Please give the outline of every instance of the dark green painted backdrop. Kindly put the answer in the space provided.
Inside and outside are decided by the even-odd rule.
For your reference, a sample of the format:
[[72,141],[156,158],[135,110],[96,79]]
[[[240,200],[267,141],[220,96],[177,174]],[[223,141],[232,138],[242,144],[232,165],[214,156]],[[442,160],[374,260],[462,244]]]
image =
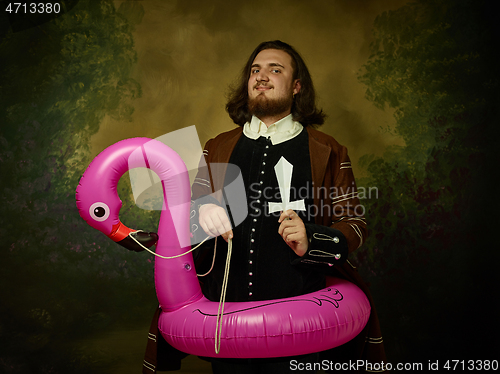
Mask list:
[[[223,110],[226,87],[235,79],[247,56],[260,41],[279,38],[292,44],[303,54],[313,75],[322,108],[330,115],[322,129],[348,146],[360,187],[377,187],[378,194],[364,199],[371,236],[352,258],[371,285],[378,307],[390,362],[423,362],[438,359],[494,359],[499,353],[496,297],[498,284],[497,203],[495,179],[498,114],[498,68],[492,52],[498,40],[489,1],[420,1],[405,6],[406,1],[257,1],[253,2],[199,1],[64,1],[59,17],[2,14],[0,52],[0,244],[0,371],[8,373],[138,373],[149,320],[156,306],[151,256],[126,252],[86,225],[77,214],[73,195],[79,178],[93,156],[115,141],[132,136],[154,137],[195,124],[202,142],[233,126]],[[119,193],[125,203],[120,216],[129,227],[156,230],[159,213],[143,211],[133,205],[129,184],[122,180]]]

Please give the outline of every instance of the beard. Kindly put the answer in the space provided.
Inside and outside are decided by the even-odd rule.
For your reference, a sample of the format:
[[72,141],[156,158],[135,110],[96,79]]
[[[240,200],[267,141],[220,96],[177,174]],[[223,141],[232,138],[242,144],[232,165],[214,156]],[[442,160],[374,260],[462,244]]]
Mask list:
[[285,97],[270,99],[263,94],[261,94],[254,98],[249,98],[248,105],[249,113],[259,118],[271,116],[276,116],[289,111],[293,103],[293,99],[292,95]]

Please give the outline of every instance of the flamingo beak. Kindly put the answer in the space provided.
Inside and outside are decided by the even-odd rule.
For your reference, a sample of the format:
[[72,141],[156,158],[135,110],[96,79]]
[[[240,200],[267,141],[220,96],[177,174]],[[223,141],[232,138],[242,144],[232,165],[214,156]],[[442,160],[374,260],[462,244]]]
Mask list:
[[139,232],[135,230],[131,229],[127,227],[119,221],[117,224],[113,225],[112,232],[107,236],[122,246],[128,249],[136,252],[140,252],[146,249],[143,247],[149,248],[156,244],[158,240],[158,236],[157,233],[151,232]]

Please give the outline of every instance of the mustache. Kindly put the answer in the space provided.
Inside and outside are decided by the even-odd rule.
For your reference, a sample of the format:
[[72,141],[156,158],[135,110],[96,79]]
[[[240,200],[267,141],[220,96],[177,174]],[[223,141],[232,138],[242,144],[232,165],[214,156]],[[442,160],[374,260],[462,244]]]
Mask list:
[[270,84],[266,83],[257,83],[252,87],[255,89],[259,87],[265,87],[274,88],[274,86]]

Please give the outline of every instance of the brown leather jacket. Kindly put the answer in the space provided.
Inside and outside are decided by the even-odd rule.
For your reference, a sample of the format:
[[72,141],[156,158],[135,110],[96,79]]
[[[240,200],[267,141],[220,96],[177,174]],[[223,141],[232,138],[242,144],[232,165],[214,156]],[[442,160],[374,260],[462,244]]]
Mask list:
[[[367,235],[366,224],[360,206],[350,160],[348,156],[346,147],[342,146],[332,137],[312,128],[306,128],[309,136],[309,145],[314,193],[314,205],[320,210],[315,216],[315,223],[324,226],[329,226],[341,231],[347,239],[350,252],[356,250],[363,242]],[[221,134],[206,143],[204,152],[207,166],[213,163],[227,164],[235,146],[242,134],[242,127]],[[220,175],[212,175],[212,179],[207,175],[202,175],[203,183],[197,184],[196,180],[192,187],[193,193],[193,199],[222,189],[224,178]],[[223,169],[215,171],[220,174],[224,173]],[[211,185],[206,184],[209,179]]]

